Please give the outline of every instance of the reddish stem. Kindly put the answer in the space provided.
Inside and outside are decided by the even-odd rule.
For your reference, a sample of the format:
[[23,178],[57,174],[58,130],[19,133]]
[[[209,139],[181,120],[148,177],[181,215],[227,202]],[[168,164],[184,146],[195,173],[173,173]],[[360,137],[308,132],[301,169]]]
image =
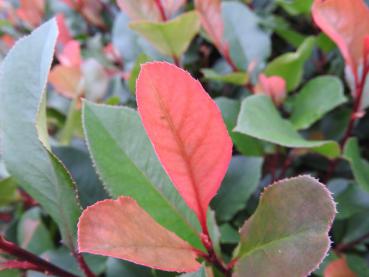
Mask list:
[[0,263],[0,271],[3,269],[12,269],[29,270],[41,272],[43,273],[44,272],[42,269],[35,265],[26,261],[10,260],[8,261],[7,261]]
[[90,269],[84,259],[81,253],[74,253],[74,255],[79,265],[79,266],[85,275],[87,277],[96,277],[96,276]]
[[21,248],[15,244],[6,240],[0,235],[0,249],[9,254],[18,258],[22,261],[27,262],[33,265],[37,268],[41,270],[46,274],[52,274],[61,277],[78,277],[73,274],[68,272],[61,268],[41,258],[26,250]]
[[361,237],[355,240],[348,243],[336,245],[338,246],[334,249],[338,252],[343,252],[343,251],[352,249],[354,247],[358,244],[368,239],[369,239],[369,232]]
[[175,65],[179,67],[181,67],[180,63],[180,59],[175,55],[173,55],[172,58],[174,62]]
[[166,16],[164,8],[161,2],[161,0],[155,0],[155,2],[159,10],[161,17],[163,21],[167,21],[167,16]]

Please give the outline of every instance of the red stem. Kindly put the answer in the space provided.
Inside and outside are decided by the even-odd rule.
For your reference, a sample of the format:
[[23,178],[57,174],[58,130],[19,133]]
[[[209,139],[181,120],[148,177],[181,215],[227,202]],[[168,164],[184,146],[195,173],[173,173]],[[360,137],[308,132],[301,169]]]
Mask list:
[[83,254],[78,253],[74,253],[74,255],[79,265],[79,266],[85,275],[87,277],[96,277],[96,276],[90,269],[84,259],[82,255]]
[[177,56],[173,55],[172,58],[174,62],[175,65],[179,67],[181,67],[179,58]]
[[61,277],[78,277],[73,274],[68,272],[61,268],[41,258],[26,250],[21,248],[15,244],[6,240],[0,235],[0,249],[7,253],[33,265],[41,270],[46,274],[52,274]]
[[155,2],[160,12],[161,17],[163,21],[167,21],[167,16],[166,16],[164,8],[161,2],[161,0],[155,0]]

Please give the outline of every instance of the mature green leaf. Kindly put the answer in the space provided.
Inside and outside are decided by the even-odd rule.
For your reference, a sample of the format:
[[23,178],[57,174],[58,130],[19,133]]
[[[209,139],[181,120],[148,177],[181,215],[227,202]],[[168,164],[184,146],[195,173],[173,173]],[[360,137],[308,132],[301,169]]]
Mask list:
[[244,4],[234,1],[229,2],[222,2],[222,15],[224,22],[224,36],[230,47],[231,58],[238,67],[243,70],[247,70],[248,65],[253,62],[258,64],[264,62],[270,54],[271,50],[271,43],[270,34],[263,30],[260,26],[261,19]]
[[25,190],[35,199],[39,202],[58,224],[64,241],[70,248],[74,248],[77,222],[80,212],[80,208],[76,199],[74,184],[69,174],[61,163],[50,151],[46,139],[41,135],[45,134],[46,125],[42,119],[43,109],[42,101],[49,71],[53,56],[57,35],[57,25],[55,20],[51,20],[37,29],[29,36],[19,41],[9,53],[1,65],[0,84],[0,116],[1,122],[3,158],[10,173]]
[[337,209],[338,211],[336,219],[346,219],[362,211],[362,210],[369,209],[369,193],[365,191],[350,180],[342,179],[334,179],[328,183],[328,187],[333,194],[334,198],[337,203]]
[[164,22],[137,21],[130,24],[130,28],[137,32],[147,39],[158,51],[165,55],[179,57],[186,51],[193,38],[200,31],[200,20],[198,15],[194,10],[183,14],[170,21]]
[[283,54],[270,62],[267,66],[264,73],[268,76],[279,76],[286,80],[287,86],[288,91],[295,90],[300,83],[303,75],[304,65],[311,55],[316,42],[314,37],[307,37],[297,50],[296,52]]
[[92,163],[88,153],[80,149],[73,147],[65,147],[54,147],[53,149],[54,153],[58,156],[68,169],[70,169],[70,172],[77,184],[79,199],[81,203],[82,207],[86,207],[95,203],[100,200],[108,198],[108,194],[104,189],[102,183],[99,179],[95,170],[92,165]]
[[[368,215],[369,209],[363,209],[361,212],[349,218],[345,223],[345,227],[344,231],[345,233],[341,242],[342,243],[350,243],[359,239],[368,234],[369,226],[369,219]],[[360,240],[362,245],[364,242],[365,244],[365,240]],[[359,246],[360,242],[356,245]],[[366,240],[367,242],[369,239]]]
[[245,98],[242,103],[240,112],[235,129],[233,130],[241,133],[280,145],[293,148],[312,148],[312,150],[318,152],[331,158],[337,157],[340,152],[338,144],[332,141],[309,141],[303,138],[294,130],[293,126],[289,121],[282,118],[269,97],[262,95],[256,95]]
[[313,1],[314,0],[277,0],[276,2],[291,15],[294,16],[296,16],[300,14],[309,14],[310,12]]
[[32,252],[39,255],[46,251],[54,248],[54,245],[48,229],[46,227],[42,221],[41,216],[41,211],[37,206],[25,212],[21,217],[17,227],[17,239],[19,246]]
[[17,185],[15,181],[10,177],[9,177],[2,180],[0,180],[0,207],[3,206],[7,205],[19,199],[19,195],[17,189]]
[[249,158],[241,156],[234,156],[232,159],[226,175],[224,179],[221,187],[218,193],[212,202],[212,207],[215,209],[218,220],[223,221],[228,221],[240,210],[245,207],[249,198],[256,189],[260,181],[263,159],[261,158]]
[[213,70],[208,68],[205,68],[200,71],[204,74],[204,78],[208,80],[217,81],[224,83],[232,84],[241,86],[246,84],[248,81],[248,76],[246,72],[233,72],[225,74],[221,74]]
[[353,255],[347,255],[346,257],[346,261],[349,267],[353,272],[357,274],[357,276],[364,277],[369,277],[369,268],[366,260],[359,256]]
[[145,277],[154,276],[151,272],[150,268],[122,260],[111,258],[109,257],[107,261],[106,277],[115,277],[119,276],[130,277]]
[[283,276],[288,277],[307,276],[320,264],[327,253],[330,245],[328,233],[336,212],[334,201],[325,186],[309,176],[300,176],[295,178],[282,180],[268,187],[262,195],[257,209],[253,216],[245,223],[241,230],[241,243],[237,250],[236,256],[239,260],[236,266],[235,276],[241,277],[256,276]]
[[330,76],[322,76],[311,80],[306,84],[293,100],[293,111],[290,119],[296,130],[297,129],[305,129],[309,127],[314,123],[321,118],[328,112],[347,101],[347,99],[344,95],[344,91],[342,81],[336,77]]
[[220,226],[221,238],[221,243],[227,244],[227,243],[231,244],[235,244],[239,243],[240,239],[240,237],[238,231],[234,229],[231,225],[227,224],[224,224]]
[[224,97],[220,97],[215,99],[215,101],[220,109],[228,130],[233,142],[240,153],[247,156],[262,156],[264,152],[263,146],[260,141],[254,138],[240,133],[232,131],[236,125],[237,119],[240,109],[241,104],[240,101],[226,98]]
[[191,273],[189,273],[181,274],[180,277],[206,277],[209,275],[206,273],[206,269],[205,266],[202,266],[198,271]]
[[105,186],[112,196],[117,197],[122,195],[130,196],[160,224],[189,242],[196,247],[202,248],[197,232],[199,226],[193,214],[176,191],[158,160],[137,113],[130,109],[105,106],[84,102],[83,117],[86,138],[92,158]]
[[357,138],[353,138],[349,139],[344,147],[344,158],[348,160],[350,164],[354,177],[357,182],[362,188],[368,192],[369,192],[369,162],[365,160],[361,157],[360,150]]

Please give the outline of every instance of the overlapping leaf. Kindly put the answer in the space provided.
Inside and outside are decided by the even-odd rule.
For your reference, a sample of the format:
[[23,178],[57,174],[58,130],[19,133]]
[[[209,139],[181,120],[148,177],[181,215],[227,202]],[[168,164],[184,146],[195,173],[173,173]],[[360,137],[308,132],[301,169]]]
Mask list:
[[116,200],[106,200],[99,202],[88,208],[83,212],[78,225],[78,244],[80,252],[85,252],[118,258],[159,269],[171,271],[184,272],[196,271],[201,265],[196,261],[197,255],[193,248],[186,242],[154,221],[134,200],[128,197],[121,197]]
[[182,197],[188,205],[196,214],[204,231],[206,228],[206,215],[209,203],[216,193],[228,167],[232,151],[232,143],[219,110],[214,102],[204,90],[199,82],[195,80],[186,72],[176,66],[161,62],[143,64],[137,83],[137,96],[138,110],[147,133],[164,168]]
[[336,212],[334,203],[329,191],[318,181],[308,176],[302,176],[294,178],[282,180],[268,187],[262,195],[258,206],[253,216],[247,220],[241,230],[241,243],[236,254],[238,261],[236,266],[235,277],[251,277],[264,276],[277,277],[281,276],[290,277],[309,275],[321,262],[327,253],[330,243],[328,233]]
[[40,203],[58,224],[64,241],[69,247],[73,248],[76,234],[76,225],[80,212],[80,208],[75,195],[75,189],[72,179],[60,161],[51,153],[47,144],[45,112],[44,92],[57,38],[57,26],[55,21],[51,20],[37,29],[29,36],[19,41],[10,52],[1,65],[0,84],[0,111],[3,158],[10,173],[29,194]]

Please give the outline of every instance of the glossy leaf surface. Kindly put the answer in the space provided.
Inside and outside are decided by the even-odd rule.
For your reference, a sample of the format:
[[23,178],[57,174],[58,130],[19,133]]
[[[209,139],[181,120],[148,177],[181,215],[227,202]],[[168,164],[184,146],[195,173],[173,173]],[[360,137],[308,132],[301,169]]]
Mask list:
[[130,196],[159,223],[196,247],[201,249],[201,244],[198,235],[198,223],[195,216],[185,203],[173,186],[158,160],[137,113],[133,109],[104,106],[85,102],[83,109],[83,118],[85,135],[92,159],[104,185],[111,195],[115,197],[123,196]]
[[[8,170],[23,188],[35,199],[39,202],[58,224],[64,241],[72,249],[76,232],[76,225],[80,212],[80,208],[75,195],[75,187],[69,174],[59,160],[50,152],[47,143],[46,123],[44,119],[45,107],[41,104],[44,97],[44,92],[57,38],[57,26],[55,21],[51,20],[37,29],[29,36],[19,41],[10,52],[1,65],[0,84],[0,111],[3,157]],[[27,136],[22,135],[24,132]]]
[[80,251],[95,254],[113,257],[126,260],[154,268],[171,271],[184,272],[196,271],[200,266],[196,259],[196,254],[192,247],[173,233],[167,230],[156,222],[132,199],[128,197],[121,197],[116,200],[106,200],[99,202],[88,208],[83,212],[78,225],[78,245]]
[[282,118],[269,97],[262,95],[256,95],[245,98],[242,103],[240,112],[236,126],[234,130],[241,133],[249,135],[253,137],[291,148],[314,148],[313,150],[329,157],[336,157],[339,153],[339,148],[336,142],[330,141],[309,141],[300,136],[295,130],[290,122]]
[[335,206],[330,193],[323,184],[308,176],[301,176],[294,178],[282,180],[266,188],[262,195],[258,206],[251,218],[247,220],[241,230],[241,242],[236,255],[238,259],[235,276],[240,277],[257,276],[268,276],[273,277],[281,276],[292,277],[309,275],[321,262],[327,253],[330,245],[328,233],[336,213]]
[[206,223],[206,215],[209,203],[216,193],[228,167],[232,151],[232,143],[222,118],[221,113],[215,103],[209,96],[198,81],[192,78],[190,74],[175,66],[167,63],[157,62],[143,65],[137,82],[137,96],[138,110],[147,133],[162,164],[178,191],[188,205],[196,214],[204,230]]

